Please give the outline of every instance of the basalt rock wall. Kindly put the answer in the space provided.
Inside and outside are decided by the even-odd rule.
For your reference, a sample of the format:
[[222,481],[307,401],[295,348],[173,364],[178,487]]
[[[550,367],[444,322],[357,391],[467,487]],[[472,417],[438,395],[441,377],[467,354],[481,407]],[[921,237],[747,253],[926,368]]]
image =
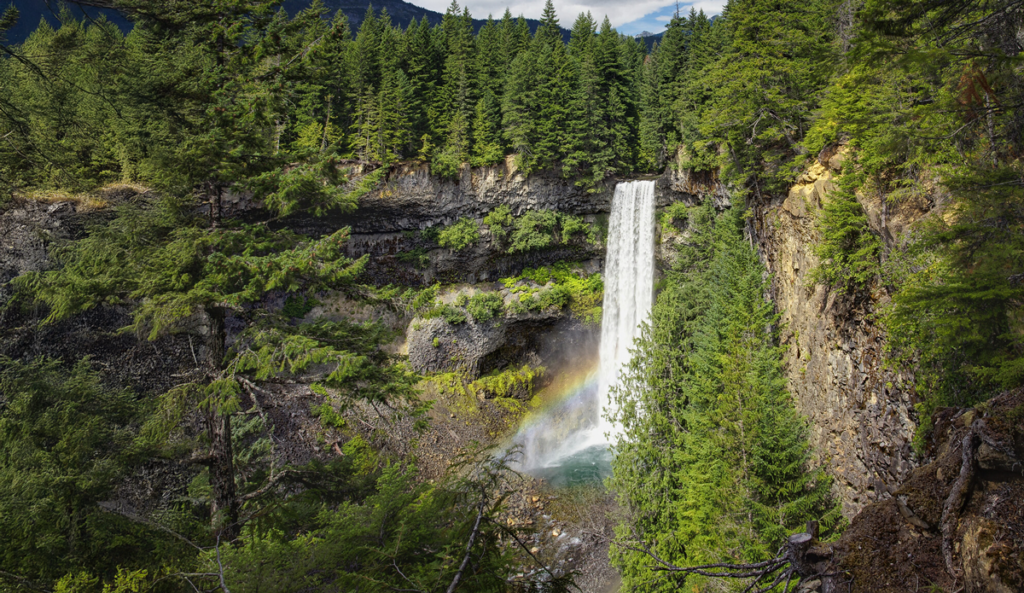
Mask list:
[[[788,383],[799,411],[809,419],[811,444],[835,480],[834,490],[842,502],[844,515],[850,519],[868,504],[889,498],[915,467],[911,444],[917,421],[913,409],[915,397],[909,387],[912,377],[885,368],[883,334],[872,317],[890,298],[884,287],[854,294],[830,290],[809,280],[810,271],[820,263],[812,250],[819,238],[814,224],[820,210],[837,189],[836,180],[844,158],[842,151],[823,156],[805,171],[786,196],[761,196],[754,200],[750,232],[772,277],[772,297],[782,314],[782,337]],[[891,249],[911,223],[928,214],[933,205],[933,198],[921,197],[892,205],[872,196],[858,195],[873,231],[883,238],[886,250]]]
[[[354,234],[395,233],[451,224],[463,217],[478,220],[501,205],[508,205],[515,216],[530,210],[551,210],[574,215],[592,215],[610,212],[614,188],[619,179],[610,178],[591,188],[581,187],[551,171],[538,171],[526,175],[517,169],[511,156],[505,163],[493,166],[472,168],[464,166],[458,179],[446,179],[430,174],[428,165],[417,163],[398,164],[389,172],[380,188],[361,197],[355,212],[315,219],[294,218],[289,224],[309,234],[321,234],[345,226],[350,226]],[[677,201],[697,203],[707,191],[717,202],[728,203],[727,193],[719,185],[692,173],[670,170],[655,179],[658,207]]]

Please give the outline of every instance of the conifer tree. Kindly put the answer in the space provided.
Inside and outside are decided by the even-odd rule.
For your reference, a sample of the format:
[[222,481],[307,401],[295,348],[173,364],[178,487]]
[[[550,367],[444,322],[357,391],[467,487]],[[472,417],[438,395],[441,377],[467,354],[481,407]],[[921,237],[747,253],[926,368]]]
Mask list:
[[[659,297],[626,380],[618,395],[621,420],[629,438],[619,443],[613,481],[634,519],[619,528],[620,538],[643,538],[661,558],[680,566],[735,560],[754,562],[773,557],[782,539],[812,519],[831,529],[839,520],[838,508],[829,501],[830,481],[821,470],[810,467],[811,455],[805,422],[797,416],[782,373],[781,353],[774,328],[778,316],[763,298],[765,281],[756,255],[742,236],[742,217],[733,211],[719,216],[717,222],[709,205],[690,212],[693,243],[685,246],[669,280],[669,287]],[[652,583],[649,559],[622,547],[612,555],[623,571],[625,584],[648,591],[675,591],[679,582],[668,579]]]

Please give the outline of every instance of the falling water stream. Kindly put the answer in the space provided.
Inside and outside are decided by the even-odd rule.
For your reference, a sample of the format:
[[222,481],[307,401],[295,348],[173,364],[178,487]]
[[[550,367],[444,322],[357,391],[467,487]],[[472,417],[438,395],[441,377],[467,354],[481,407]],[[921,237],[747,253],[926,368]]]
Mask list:
[[524,449],[523,468],[533,475],[547,479],[554,487],[598,480],[610,474],[610,448],[621,436],[621,427],[608,418],[616,412],[611,390],[618,384],[623,367],[629,364],[634,340],[638,336],[641,323],[647,319],[652,306],[654,271],[654,234],[655,212],[654,181],[632,181],[617,184],[612,203],[604,271],[604,294],[598,366],[569,384],[560,402],[521,430],[513,440]]

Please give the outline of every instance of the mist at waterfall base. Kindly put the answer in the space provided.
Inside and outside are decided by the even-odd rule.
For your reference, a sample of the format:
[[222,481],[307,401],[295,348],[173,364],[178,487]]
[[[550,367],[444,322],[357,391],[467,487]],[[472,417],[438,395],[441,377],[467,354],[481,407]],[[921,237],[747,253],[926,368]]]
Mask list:
[[655,200],[654,181],[631,181],[617,184],[613,198],[608,234],[604,274],[604,290],[599,361],[581,361],[570,371],[562,374],[550,388],[545,400],[552,403],[533,415],[512,440],[523,450],[522,470],[556,487],[600,482],[611,473],[612,446],[621,436],[621,427],[608,419],[608,412],[615,413],[611,392],[618,381],[620,372],[630,361],[630,352],[641,324],[649,315],[653,301]]

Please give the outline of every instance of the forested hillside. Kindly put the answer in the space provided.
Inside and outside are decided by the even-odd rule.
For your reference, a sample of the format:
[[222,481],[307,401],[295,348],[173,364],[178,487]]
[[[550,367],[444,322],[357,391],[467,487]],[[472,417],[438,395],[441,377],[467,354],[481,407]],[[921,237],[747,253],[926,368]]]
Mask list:
[[[658,214],[662,250],[669,254],[656,286],[656,303],[616,397],[624,438],[607,485],[617,502],[615,535],[598,533],[622,577],[622,591],[793,591],[796,583],[826,590],[906,591],[912,577],[924,589],[1024,585],[1024,528],[1018,515],[992,502],[990,532],[971,531],[956,522],[972,484],[1012,502],[1020,491],[1021,409],[1005,392],[1024,387],[1024,5],[1016,0],[729,0],[719,19],[700,12],[676,13],[656,46],[617,33],[607,18],[581,13],[567,40],[550,0],[535,31],[509,11],[479,26],[455,1],[437,24],[426,17],[399,28],[386,11],[366,13],[357,26],[319,0],[285,12],[281,0],[92,0],[81,5],[117,10],[134,24],[130,33],[65,9],[59,28],[43,23],[23,43],[7,43],[20,14],[12,7],[0,18],[0,214],[52,213],[67,205],[90,215],[80,227],[36,233],[48,260],[0,276],[0,591],[569,591],[583,576],[540,561],[527,535],[537,530],[504,514],[517,491],[514,451],[479,445],[452,457],[445,476],[420,477],[434,451],[421,439],[433,421],[423,390],[525,392],[501,399],[513,418],[525,408],[543,368],[507,366],[480,381],[457,373],[416,373],[395,340],[424,326],[498,328],[500,319],[574,316],[575,322],[595,324],[600,304],[600,278],[585,260],[603,247],[598,207],[578,209],[592,218],[552,210],[554,186],[597,200],[615,182],[640,175],[669,179],[683,189]],[[899,498],[901,515],[920,530],[899,538],[932,543],[924,568],[895,555],[871,557],[910,570],[897,581],[863,568],[867,540],[845,544],[832,460],[808,442],[813,427],[795,406],[772,254],[763,249],[781,204],[808,169],[830,167],[830,189],[800,207],[814,216],[809,246],[817,261],[804,287],[870,312],[862,323],[880,336],[888,369],[906,380],[885,387],[914,401],[912,429],[921,466],[934,459],[960,459],[964,465],[913,475],[938,503],[919,503],[918,490]],[[515,212],[498,206],[478,218],[459,212],[440,227],[386,228],[387,265],[353,254],[351,223],[357,205],[388,202],[402,185],[388,182],[424,169],[437,188],[477,184],[474,170],[533,192]],[[150,376],[130,380],[90,352],[60,350],[52,330],[80,320],[117,326],[95,340],[156,353]],[[431,250],[448,255],[479,247],[486,261],[516,268],[470,298],[456,282],[423,274]],[[296,385],[316,401],[289,409],[290,417],[311,416],[316,427],[287,425],[261,405]],[[812,550],[832,562],[826,571],[778,551],[816,521]],[[310,315],[329,295],[387,312],[376,316]],[[885,224],[889,213],[917,200],[928,211],[897,232]],[[366,438],[355,412],[366,412],[381,439]],[[1004,393],[988,430],[989,400]],[[407,329],[395,329],[385,318],[409,316]],[[451,344],[426,342],[435,359]],[[392,450],[378,444],[388,437],[409,446]],[[892,504],[899,484],[876,495]],[[996,557],[978,578],[970,567]],[[300,440],[318,453],[292,451]]]

